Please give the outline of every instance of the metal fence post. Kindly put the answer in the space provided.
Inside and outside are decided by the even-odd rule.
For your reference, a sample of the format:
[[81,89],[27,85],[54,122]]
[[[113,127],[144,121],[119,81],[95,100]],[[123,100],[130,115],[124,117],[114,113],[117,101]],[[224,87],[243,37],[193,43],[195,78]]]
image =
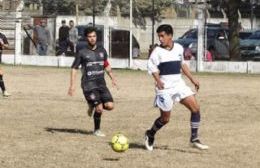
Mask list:
[[133,34],[132,30],[133,26],[132,28],[133,20],[133,12],[132,14],[133,10],[133,2],[134,1],[130,0],[130,21],[129,26],[130,36],[129,34],[130,43],[129,48],[130,46],[129,51],[129,68],[132,68],[133,64],[133,60],[132,55],[133,51],[132,50],[132,38]]
[[21,53],[22,55],[21,48],[22,50],[21,45],[21,39],[22,41],[21,32],[21,22],[22,12],[20,11],[16,11],[15,30],[15,50],[14,61],[14,65],[21,64]]
[[197,51],[197,66],[196,71],[199,72],[203,71],[203,61],[204,53],[205,49],[204,49],[205,31],[205,14],[204,10],[205,8],[205,4],[203,3],[204,4],[200,4],[197,6],[198,20],[198,32]]

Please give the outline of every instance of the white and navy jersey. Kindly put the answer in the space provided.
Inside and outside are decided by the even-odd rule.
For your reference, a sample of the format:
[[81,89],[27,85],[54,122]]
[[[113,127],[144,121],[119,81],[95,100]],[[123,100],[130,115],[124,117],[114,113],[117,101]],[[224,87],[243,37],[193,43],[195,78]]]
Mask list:
[[182,63],[183,64],[185,64],[183,54],[184,50],[182,46],[178,43],[174,43],[173,48],[170,50],[165,49],[159,46],[154,49],[150,56],[150,57],[148,61],[148,73],[151,74],[157,72],[159,72],[160,78],[161,80],[164,84],[164,89],[174,88],[174,87],[178,82],[182,81],[181,72]]

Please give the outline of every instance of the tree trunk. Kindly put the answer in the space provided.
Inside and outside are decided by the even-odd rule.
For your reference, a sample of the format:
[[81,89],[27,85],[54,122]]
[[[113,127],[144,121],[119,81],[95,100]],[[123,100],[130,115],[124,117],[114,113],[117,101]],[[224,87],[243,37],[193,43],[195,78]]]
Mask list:
[[239,6],[241,2],[241,0],[229,0],[227,5],[228,9],[228,14],[229,32],[229,48],[230,60],[240,60],[240,45],[239,32],[240,26],[238,22],[239,17],[238,12]]

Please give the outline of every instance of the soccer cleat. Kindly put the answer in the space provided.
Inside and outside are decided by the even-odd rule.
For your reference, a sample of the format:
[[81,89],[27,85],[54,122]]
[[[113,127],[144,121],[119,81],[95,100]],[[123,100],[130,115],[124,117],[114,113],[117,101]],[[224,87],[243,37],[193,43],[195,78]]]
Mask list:
[[4,91],[3,94],[4,97],[8,97],[12,95],[10,94],[6,91]]
[[192,145],[190,146],[201,150],[205,150],[209,149],[209,146],[206,145],[201,143],[199,139],[194,139],[193,141],[192,139],[190,144]]
[[152,151],[153,150],[154,138],[154,137],[149,136],[149,130],[147,130],[145,134],[145,146],[147,150]]
[[93,135],[100,137],[105,137],[106,135],[99,130],[95,130],[93,133]]
[[94,107],[91,105],[89,105],[87,112],[88,116],[91,117],[92,117],[93,111],[94,111]]

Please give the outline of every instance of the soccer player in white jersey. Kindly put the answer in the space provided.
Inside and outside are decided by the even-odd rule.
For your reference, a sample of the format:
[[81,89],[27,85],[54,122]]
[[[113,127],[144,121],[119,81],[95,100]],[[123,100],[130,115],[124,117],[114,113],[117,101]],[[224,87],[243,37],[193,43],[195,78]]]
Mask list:
[[152,75],[156,83],[156,93],[155,104],[160,110],[160,117],[157,118],[151,128],[145,132],[145,146],[147,150],[152,151],[153,149],[154,139],[156,132],[169,122],[170,118],[171,111],[174,103],[179,102],[189,109],[191,113],[191,117],[190,121],[191,127],[191,133],[190,142],[191,146],[199,149],[204,150],[210,148],[206,145],[201,143],[198,137],[198,130],[200,122],[200,109],[198,104],[195,98],[194,93],[185,83],[181,75],[181,71],[195,86],[197,92],[199,89],[199,83],[192,75],[188,67],[185,63],[183,56],[184,48],[179,44],[173,42],[173,29],[171,25],[164,24],[158,27],[157,32],[160,42],[160,46],[155,47],[150,56],[148,63],[148,73]]

